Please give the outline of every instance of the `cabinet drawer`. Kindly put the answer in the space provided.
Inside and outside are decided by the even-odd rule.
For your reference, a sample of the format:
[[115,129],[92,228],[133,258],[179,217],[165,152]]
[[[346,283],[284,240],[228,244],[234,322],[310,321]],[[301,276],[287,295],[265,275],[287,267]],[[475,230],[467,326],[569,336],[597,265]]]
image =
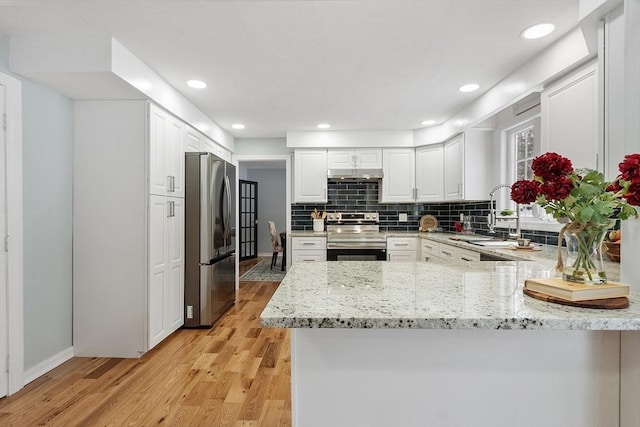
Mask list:
[[421,246],[423,256],[427,254],[433,255],[437,256],[439,252],[440,246],[438,242],[430,241],[432,240],[422,239]]
[[292,262],[294,263],[298,262],[319,261],[326,261],[326,250],[298,250],[292,252]]
[[299,250],[321,250],[326,252],[326,237],[292,237],[292,249]]
[[461,248],[456,248],[458,255],[458,259],[464,261],[480,261],[480,253],[472,250],[468,250]]
[[417,245],[416,238],[401,238],[393,237],[387,239],[387,250],[415,251],[417,249]]

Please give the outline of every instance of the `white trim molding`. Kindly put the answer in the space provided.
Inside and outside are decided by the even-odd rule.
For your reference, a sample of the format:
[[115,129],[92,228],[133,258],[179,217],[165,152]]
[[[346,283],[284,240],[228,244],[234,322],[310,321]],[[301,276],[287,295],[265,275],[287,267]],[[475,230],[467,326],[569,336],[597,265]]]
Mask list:
[[70,347],[50,357],[24,372],[24,386],[57,367],[74,357],[74,352],[73,347]]
[[7,220],[8,246],[7,292],[8,314],[8,350],[9,356],[8,371],[8,394],[13,394],[23,386],[24,347],[23,308],[23,190],[22,167],[22,109],[21,82],[16,78],[0,73],[0,83],[6,87],[7,140]]

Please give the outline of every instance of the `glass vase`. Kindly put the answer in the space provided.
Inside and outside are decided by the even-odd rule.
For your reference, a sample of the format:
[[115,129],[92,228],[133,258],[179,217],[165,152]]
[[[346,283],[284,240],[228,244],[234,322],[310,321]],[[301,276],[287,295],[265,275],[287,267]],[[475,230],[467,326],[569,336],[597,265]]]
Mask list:
[[564,237],[566,244],[566,256],[564,261],[563,276],[564,280],[588,284],[603,284],[607,283],[607,279],[604,261],[602,255],[602,243],[613,223],[613,222],[600,225],[589,225],[580,231],[574,232],[565,232]]

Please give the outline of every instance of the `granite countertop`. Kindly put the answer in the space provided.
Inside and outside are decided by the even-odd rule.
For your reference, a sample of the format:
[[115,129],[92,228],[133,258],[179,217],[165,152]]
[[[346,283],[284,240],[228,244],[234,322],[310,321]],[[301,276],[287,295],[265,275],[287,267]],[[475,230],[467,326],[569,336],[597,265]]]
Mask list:
[[326,231],[318,232],[311,231],[297,230],[293,230],[288,234],[292,237],[324,237],[328,236]]
[[437,329],[521,329],[604,330],[640,330],[640,296],[632,293],[629,308],[618,310],[585,309],[548,303],[525,296],[522,291],[525,278],[555,276],[554,264],[526,261],[440,263],[426,262],[352,262],[330,262],[296,263],[291,268],[261,315],[262,325],[266,327],[305,328],[414,328]]

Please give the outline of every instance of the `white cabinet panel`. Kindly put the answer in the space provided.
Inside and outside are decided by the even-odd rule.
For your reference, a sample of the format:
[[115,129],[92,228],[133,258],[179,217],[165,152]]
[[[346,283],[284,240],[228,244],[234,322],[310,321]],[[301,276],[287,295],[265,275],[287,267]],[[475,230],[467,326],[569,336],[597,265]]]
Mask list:
[[389,237],[387,240],[387,261],[410,261],[412,262],[417,261],[417,238],[413,237]]
[[295,162],[294,201],[297,203],[327,203],[327,150],[296,150],[294,154]]
[[424,202],[440,201],[444,200],[444,148],[442,144],[434,144],[416,149],[416,175],[417,201]]
[[185,124],[165,111],[151,104],[150,111],[150,178],[150,194],[180,197],[184,196],[184,150],[183,135],[185,131]]
[[167,246],[168,272],[168,288],[165,301],[165,307],[168,333],[173,332],[183,325],[184,321],[184,219],[184,199],[178,198],[171,198],[168,203],[174,203],[171,207],[172,211],[167,218],[167,233],[168,237]]
[[599,136],[598,97],[598,77],[597,64],[593,63],[581,69],[564,79],[544,90],[541,95],[541,142],[542,152],[553,151],[569,158],[575,168],[589,168],[602,170],[600,155],[601,143]]
[[291,240],[292,250],[292,263],[303,261],[326,261],[326,248],[327,244],[326,237],[297,237],[293,236]]
[[426,239],[421,239],[421,261],[430,261],[434,258],[439,258],[440,244],[437,242]]
[[415,150],[413,148],[401,149],[383,149],[383,167],[384,177],[382,181],[381,189],[379,198],[381,203],[408,202],[413,202],[415,199]]
[[463,199],[463,192],[464,166],[463,157],[464,153],[463,136],[461,135],[444,144],[444,196],[445,200],[459,200]]
[[363,148],[364,149],[328,149],[328,160],[327,165],[328,169],[378,169],[382,168],[383,161],[382,158],[382,149],[371,148],[367,149]]
[[200,152],[201,148],[202,140],[204,139],[202,135],[198,132],[189,126],[187,126],[186,129],[184,143],[185,146],[184,151],[187,152]]

